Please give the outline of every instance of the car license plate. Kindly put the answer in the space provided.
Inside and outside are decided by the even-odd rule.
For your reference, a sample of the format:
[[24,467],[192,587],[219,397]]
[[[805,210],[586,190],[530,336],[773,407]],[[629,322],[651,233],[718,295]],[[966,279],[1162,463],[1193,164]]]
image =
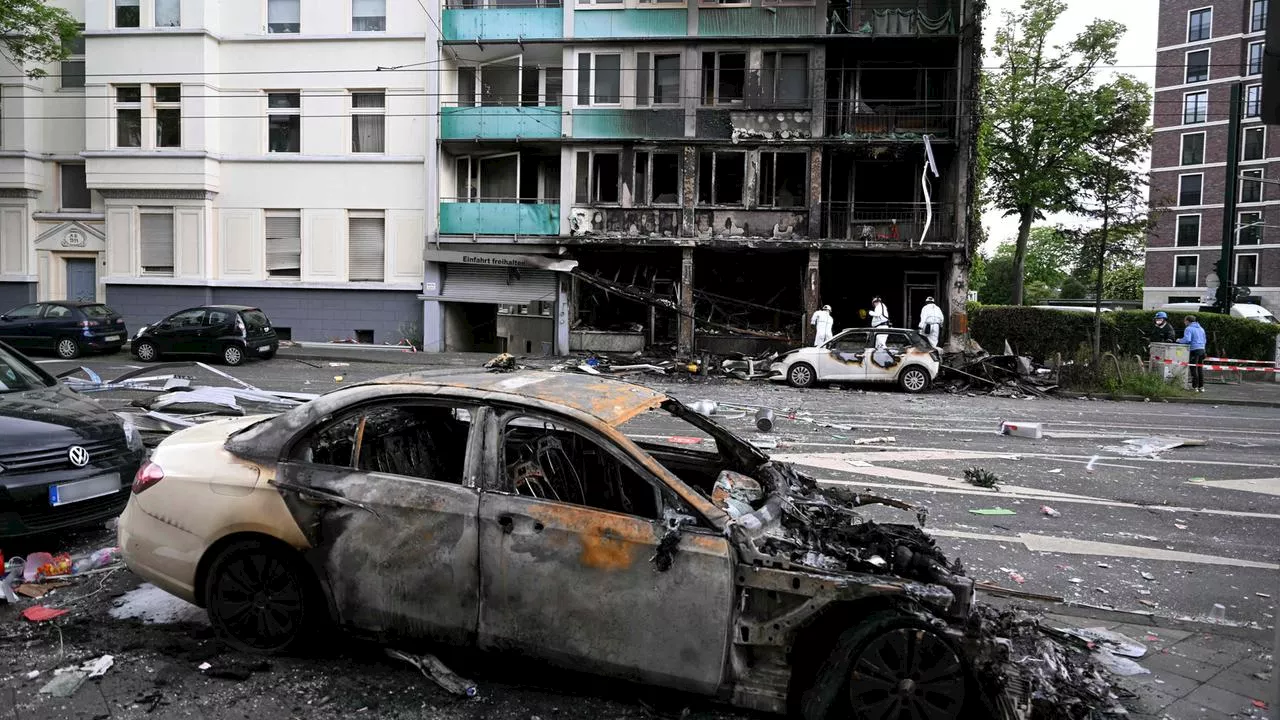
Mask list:
[[270,351],[270,346],[262,346],[257,349],[257,351],[261,353],[265,353]]
[[104,341],[108,342],[112,342],[119,341],[122,337],[118,335],[114,335],[110,336],[104,337]]
[[99,497],[117,492],[121,489],[120,476],[117,472],[73,482],[54,485],[50,485],[48,489],[50,505],[59,506]]

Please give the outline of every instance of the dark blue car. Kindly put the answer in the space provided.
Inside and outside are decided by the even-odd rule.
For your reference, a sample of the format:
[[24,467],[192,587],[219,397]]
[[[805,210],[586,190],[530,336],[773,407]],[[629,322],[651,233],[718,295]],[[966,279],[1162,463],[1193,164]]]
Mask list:
[[54,352],[61,358],[72,359],[89,352],[117,352],[129,338],[124,319],[105,304],[82,301],[47,301],[20,306],[0,315],[0,340],[17,349],[24,351],[41,350]]

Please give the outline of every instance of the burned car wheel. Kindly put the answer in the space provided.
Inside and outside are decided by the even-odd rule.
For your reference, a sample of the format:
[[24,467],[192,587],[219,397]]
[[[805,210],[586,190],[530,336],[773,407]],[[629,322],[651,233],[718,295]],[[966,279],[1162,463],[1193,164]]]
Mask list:
[[797,363],[788,370],[788,380],[791,385],[800,388],[804,388],[812,386],[816,380],[816,374],[812,366],[805,363]]
[[925,622],[892,611],[870,616],[843,634],[802,700],[802,713],[805,720],[954,720],[965,717],[970,685],[967,668],[953,644]]
[[918,393],[923,391],[929,387],[930,381],[928,373],[922,368],[915,366],[911,366],[903,370],[899,378],[899,383],[904,390],[909,393]]
[[211,622],[224,640],[237,649],[253,652],[277,653],[290,649],[303,640],[312,624],[313,610],[306,571],[301,564],[288,550],[276,546],[247,541],[234,543],[222,551],[209,567],[204,589],[206,606]]

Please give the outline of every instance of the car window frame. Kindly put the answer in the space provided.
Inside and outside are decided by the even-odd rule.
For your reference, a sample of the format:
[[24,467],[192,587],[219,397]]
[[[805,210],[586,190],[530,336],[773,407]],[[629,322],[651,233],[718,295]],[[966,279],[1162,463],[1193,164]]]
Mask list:
[[[23,320],[32,321],[40,319],[43,315],[45,306],[48,304],[38,302],[36,303],[28,303],[14,308],[4,313],[5,317],[14,320],[22,321]],[[36,307],[35,314],[30,316],[21,316],[15,317],[12,313],[28,307]]]
[[[45,383],[45,388],[36,388],[32,390],[55,388],[60,386],[59,381],[20,352],[4,342],[0,342],[0,354],[8,355],[13,358],[28,371],[42,379]],[[0,392],[0,398],[9,393]],[[30,392],[30,390],[12,392]]]
[[[45,303],[41,313],[40,318],[54,320],[77,319],[77,308],[56,303]],[[56,308],[66,310],[66,314],[52,318],[49,313]]]
[[[189,308],[173,313],[160,321],[159,326],[166,326],[170,329],[179,329],[191,327],[204,327],[204,319],[207,315],[208,309],[204,307],[197,307],[193,308]],[[202,314],[200,321],[191,325],[180,325],[175,323],[175,319],[184,314],[197,311]]]
[[871,333],[868,331],[862,331],[854,330],[836,337],[831,340],[827,343],[827,349],[834,351],[838,351],[838,344],[845,342],[849,342],[852,338],[856,338],[860,336],[864,338],[863,344],[857,347],[857,352],[865,351],[870,346],[871,338]]
[[[205,314],[200,327],[211,328],[235,323],[233,319],[238,315],[237,311],[214,308],[205,308]],[[212,316],[215,312],[227,315],[224,319],[216,323],[212,322]]]

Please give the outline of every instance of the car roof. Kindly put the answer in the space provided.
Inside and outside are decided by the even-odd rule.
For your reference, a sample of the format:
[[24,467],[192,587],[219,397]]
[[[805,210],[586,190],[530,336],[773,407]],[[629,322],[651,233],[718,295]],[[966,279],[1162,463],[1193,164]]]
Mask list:
[[47,301],[43,301],[43,304],[67,306],[72,307],[83,307],[105,305],[105,303],[94,301],[70,300],[51,300]]
[[214,309],[236,311],[261,310],[259,307],[253,306],[222,304],[217,304],[215,305],[205,305],[195,309]]

